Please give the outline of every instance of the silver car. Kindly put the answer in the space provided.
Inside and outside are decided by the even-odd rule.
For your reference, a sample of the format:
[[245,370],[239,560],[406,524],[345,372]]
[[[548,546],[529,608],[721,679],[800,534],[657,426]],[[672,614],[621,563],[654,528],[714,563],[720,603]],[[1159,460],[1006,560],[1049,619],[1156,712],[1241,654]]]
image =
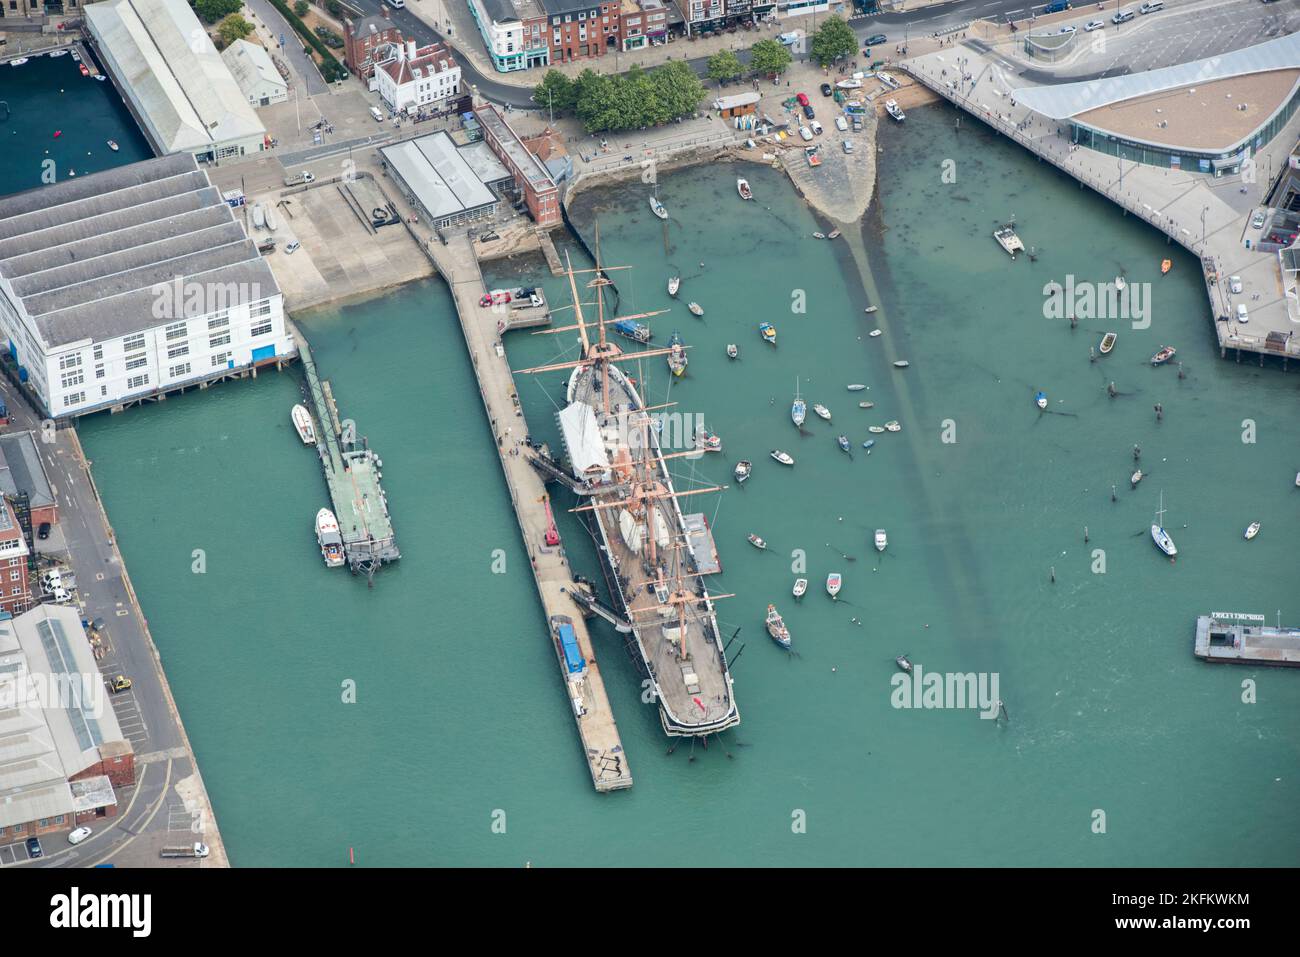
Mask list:
[[1263,210],[1256,212],[1252,219],[1251,224],[1252,228],[1257,229],[1262,229],[1264,225],[1266,216],[1265,212]]

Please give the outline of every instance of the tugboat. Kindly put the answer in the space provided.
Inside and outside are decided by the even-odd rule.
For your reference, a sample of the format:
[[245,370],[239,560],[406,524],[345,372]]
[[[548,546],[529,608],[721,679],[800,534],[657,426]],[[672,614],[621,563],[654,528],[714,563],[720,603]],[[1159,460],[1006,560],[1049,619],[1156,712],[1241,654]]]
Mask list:
[[770,453],[770,457],[782,464],[790,466],[794,466],[794,459],[786,452],[779,450],[772,450]]
[[687,368],[688,362],[679,332],[674,331],[669,342],[670,352],[666,359],[669,368],[675,377],[681,377]]
[[776,330],[774,325],[769,322],[763,322],[759,324],[759,331],[763,340],[775,346],[776,344]]
[[738,484],[742,484],[749,479],[752,469],[752,463],[748,460],[741,460],[736,465],[734,469],[734,476]]
[[738,345],[734,344],[728,344],[726,348],[726,353],[729,359],[738,359]]
[[326,567],[341,567],[345,562],[343,544],[337,521],[331,510],[323,508],[318,511],[316,518],[316,535]]
[[783,620],[773,604],[769,604],[767,608],[766,625],[769,635],[784,649],[789,650],[791,646],[791,638],[790,633]]

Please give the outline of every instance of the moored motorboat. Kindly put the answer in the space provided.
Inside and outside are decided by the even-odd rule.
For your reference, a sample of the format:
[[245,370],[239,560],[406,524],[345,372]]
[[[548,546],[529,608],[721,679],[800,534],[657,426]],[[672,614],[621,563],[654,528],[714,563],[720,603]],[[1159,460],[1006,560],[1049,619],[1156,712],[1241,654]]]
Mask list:
[[66,49],[58,49],[52,51],[48,54],[51,58],[60,57],[66,55],[69,51]]
[[839,435],[837,438],[837,442],[842,451],[849,453],[851,448],[850,441],[846,435]]
[[1161,263],[1161,274],[1163,275],[1168,273],[1172,267],[1172,261],[1169,259],[1163,259]]
[[794,465],[794,459],[787,453],[781,450],[773,449],[770,453],[770,457],[782,464],[789,466]]
[[654,215],[662,220],[668,219],[668,213],[665,206],[660,202],[656,196],[649,197],[650,208]]
[[675,377],[682,376],[687,367],[688,362],[679,332],[674,331],[669,341],[670,353],[665,357],[669,368]]
[[19,67],[29,62],[29,58],[25,57],[19,57],[8,62],[11,67]]
[[1108,332],[1103,337],[1099,346],[1099,350],[1102,355],[1108,355],[1113,349],[1117,338],[1117,334],[1113,332]]
[[813,404],[813,410],[818,416],[824,420],[829,421],[832,419],[832,414],[824,405],[818,404]]
[[1176,353],[1176,349],[1171,346],[1163,346],[1151,357],[1151,363],[1153,366],[1165,363],[1172,359]]
[[896,420],[892,420],[885,423],[884,427],[885,431],[893,433],[901,431],[901,424]]
[[905,121],[905,113],[894,99],[888,99],[885,104],[885,108],[890,117],[899,122]]
[[1160,504],[1156,514],[1156,519],[1151,526],[1151,536],[1156,547],[1173,560],[1177,554],[1177,549],[1170,535],[1163,527],[1163,515],[1165,511],[1163,504],[1163,495],[1161,491]]
[[828,233],[826,237],[829,240],[833,240],[837,238],[841,235],[841,231],[837,228]]
[[702,317],[704,314],[704,309],[697,302],[690,302],[688,305],[688,309],[691,313],[693,315],[697,317]]
[[868,333],[869,337],[875,338],[881,336],[884,330],[877,328],[872,330]]
[[820,231],[812,232],[812,237],[819,240],[826,239],[826,235]]
[[1255,521],[1250,524],[1246,529],[1244,533],[1245,540],[1251,540],[1259,533],[1261,526],[1261,522]]
[[783,620],[773,604],[768,604],[765,623],[769,634],[779,645],[788,650],[791,646],[791,638],[790,633]]
[[912,672],[913,666],[909,659],[906,655],[898,655],[895,660],[898,667],[905,672]]
[[1040,391],[1035,394],[1035,403],[1040,410],[1046,410],[1048,403],[1048,398],[1045,392]]
[[876,529],[874,535],[874,546],[878,552],[883,552],[886,548],[888,543],[886,530],[882,529]]
[[793,597],[797,599],[801,598],[806,592],[808,585],[808,580],[805,578],[797,578],[794,583],[792,591]]
[[775,346],[777,341],[776,337],[777,335],[775,325],[769,322],[763,322],[759,324],[758,329],[763,340]]
[[878,311],[878,306],[873,305],[864,308],[864,313],[868,314],[872,314]]
[[765,550],[767,546],[766,542],[756,534],[750,533],[747,538],[751,545],[760,550]]
[[908,360],[896,360],[893,364],[895,368],[907,368],[910,364]]
[[742,200],[753,200],[753,192],[747,180],[743,178],[738,178],[736,182],[738,193]]
[[291,420],[303,443],[309,445],[314,445],[316,440],[313,421],[306,407],[301,404],[295,404],[291,411]]
[[1126,282],[1123,276],[1117,276],[1114,282],[1115,287],[1119,291],[1123,291],[1126,287]]
[[862,391],[866,389],[865,384],[850,384],[846,386],[848,391],[853,392]]
[[115,152],[119,151],[119,145],[114,141],[110,139],[107,142],[108,147]]
[[680,288],[681,282],[681,278],[678,276],[673,276],[669,278],[667,286],[668,294],[673,297],[676,297]]
[[1136,488],[1137,484],[1143,479],[1143,473],[1141,469],[1137,469],[1132,474],[1130,478],[1131,488]]
[[612,328],[615,333],[624,337],[643,344],[651,341],[652,333],[649,327],[644,324],[624,318],[613,323]]
[[873,425],[868,427],[868,431],[873,434],[882,434],[887,430],[882,426],[877,425]]
[[341,567],[345,562],[343,543],[338,524],[334,514],[328,508],[322,508],[317,513],[315,526],[317,539],[323,559],[327,567]]
[[833,572],[828,575],[826,582],[826,589],[828,593],[832,598],[836,598],[841,589],[842,583],[842,577],[840,573]]
[[862,409],[870,409],[874,407],[874,402],[870,401],[860,401],[858,405]]
[[730,359],[734,359],[738,358],[738,346],[733,343],[726,346],[726,354]]
[[862,447],[867,450],[868,454],[870,454],[870,450],[873,448],[877,441],[873,439],[869,439],[864,441]]
[[742,484],[749,479],[752,469],[752,463],[748,460],[741,460],[736,465],[734,469],[734,476],[738,484]]

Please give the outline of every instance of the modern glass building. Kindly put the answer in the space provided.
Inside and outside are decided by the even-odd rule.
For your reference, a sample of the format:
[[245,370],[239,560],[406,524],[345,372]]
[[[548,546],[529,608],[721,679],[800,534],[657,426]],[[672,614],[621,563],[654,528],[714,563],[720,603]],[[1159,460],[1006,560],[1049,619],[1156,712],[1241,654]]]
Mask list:
[[1238,171],[1248,158],[1282,130],[1300,103],[1300,35],[1291,35],[1227,54],[1138,74],[1066,84],[1016,89],[1011,99],[1058,123],[1074,144],[1096,151],[1143,164],[1221,175]]

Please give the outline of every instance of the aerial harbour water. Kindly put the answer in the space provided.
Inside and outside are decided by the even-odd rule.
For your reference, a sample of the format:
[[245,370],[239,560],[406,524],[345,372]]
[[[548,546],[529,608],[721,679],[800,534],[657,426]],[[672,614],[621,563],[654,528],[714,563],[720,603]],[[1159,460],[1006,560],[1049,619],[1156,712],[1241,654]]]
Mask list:
[[[711,521],[724,568],[709,587],[737,594],[718,607],[724,637],[740,628],[732,654],[742,725],[703,748],[669,747],[617,635],[597,624],[598,659],[638,781],[628,793],[591,792],[449,297],[439,282],[417,283],[367,301],[297,317],[349,414],[385,456],[385,490],[401,517],[403,558],[368,588],[316,560],[310,522],[325,493],[314,457],[294,437],[287,410],[298,398],[298,373],[266,375],[78,425],[236,864],[343,864],[354,847],[359,864],[1229,865],[1293,863],[1300,839],[1294,815],[1299,694],[1288,673],[1210,668],[1191,657],[1194,617],[1221,608],[1288,616],[1290,533],[1297,517],[1294,390],[1281,370],[1219,360],[1195,262],[1150,230],[993,135],[936,108],[909,111],[907,129],[883,132],[877,201],[862,224],[831,243],[780,174],[764,168],[702,167],[663,177],[657,192],[671,214],[666,226],[649,213],[642,184],[591,190],[571,210],[589,242],[599,219],[603,261],[635,267],[616,274],[622,313],[673,308],[650,322],[659,345],[676,329],[691,348],[688,374],[674,383],[660,358],[636,372],[648,401],[700,416],[723,440],[723,453],[673,462],[678,489],[730,483],[728,492],[696,499]],[[1008,718],[982,721],[977,710],[899,709],[890,701],[899,653],[930,671],[995,673]],[[1151,328],[1044,318],[1044,286],[1119,275],[1151,287]],[[518,379],[533,437],[557,447],[563,373]],[[575,357],[573,336],[506,337],[515,369]],[[538,258],[486,267],[488,284],[542,283],[554,304],[568,299]],[[594,545],[557,495],[559,526],[574,567],[598,579]],[[1180,551],[1174,566],[1153,550],[1146,534],[1161,491]],[[1011,215],[1037,259],[1008,260],[990,233]],[[798,656],[780,651],[762,630],[768,601],[782,609]],[[805,399],[830,407],[832,423],[810,417],[801,436],[789,421],[796,380]],[[1148,363],[1162,344],[1176,344],[1184,372]],[[1106,331],[1119,332],[1115,352],[1094,363],[1088,353]],[[739,458],[756,463],[743,489],[730,476]],[[941,182],[939,158],[956,156],[957,182]],[[844,576],[836,602],[820,586],[829,572]],[[761,320],[778,326],[775,350],[758,339]],[[800,603],[789,596],[799,573],[814,583]],[[734,176],[750,179],[754,203],[736,198]],[[582,823],[576,831],[554,827],[558,807]],[[1130,490],[1134,444],[1147,478]],[[1259,683],[1258,703],[1242,702],[1243,677]],[[792,452],[793,470],[766,458],[772,447]],[[664,290],[672,274],[684,277],[677,303]],[[890,546],[877,554],[870,536],[883,526]],[[866,431],[892,419],[903,427],[893,435]],[[1257,519],[1264,531],[1246,543],[1240,530]]]

